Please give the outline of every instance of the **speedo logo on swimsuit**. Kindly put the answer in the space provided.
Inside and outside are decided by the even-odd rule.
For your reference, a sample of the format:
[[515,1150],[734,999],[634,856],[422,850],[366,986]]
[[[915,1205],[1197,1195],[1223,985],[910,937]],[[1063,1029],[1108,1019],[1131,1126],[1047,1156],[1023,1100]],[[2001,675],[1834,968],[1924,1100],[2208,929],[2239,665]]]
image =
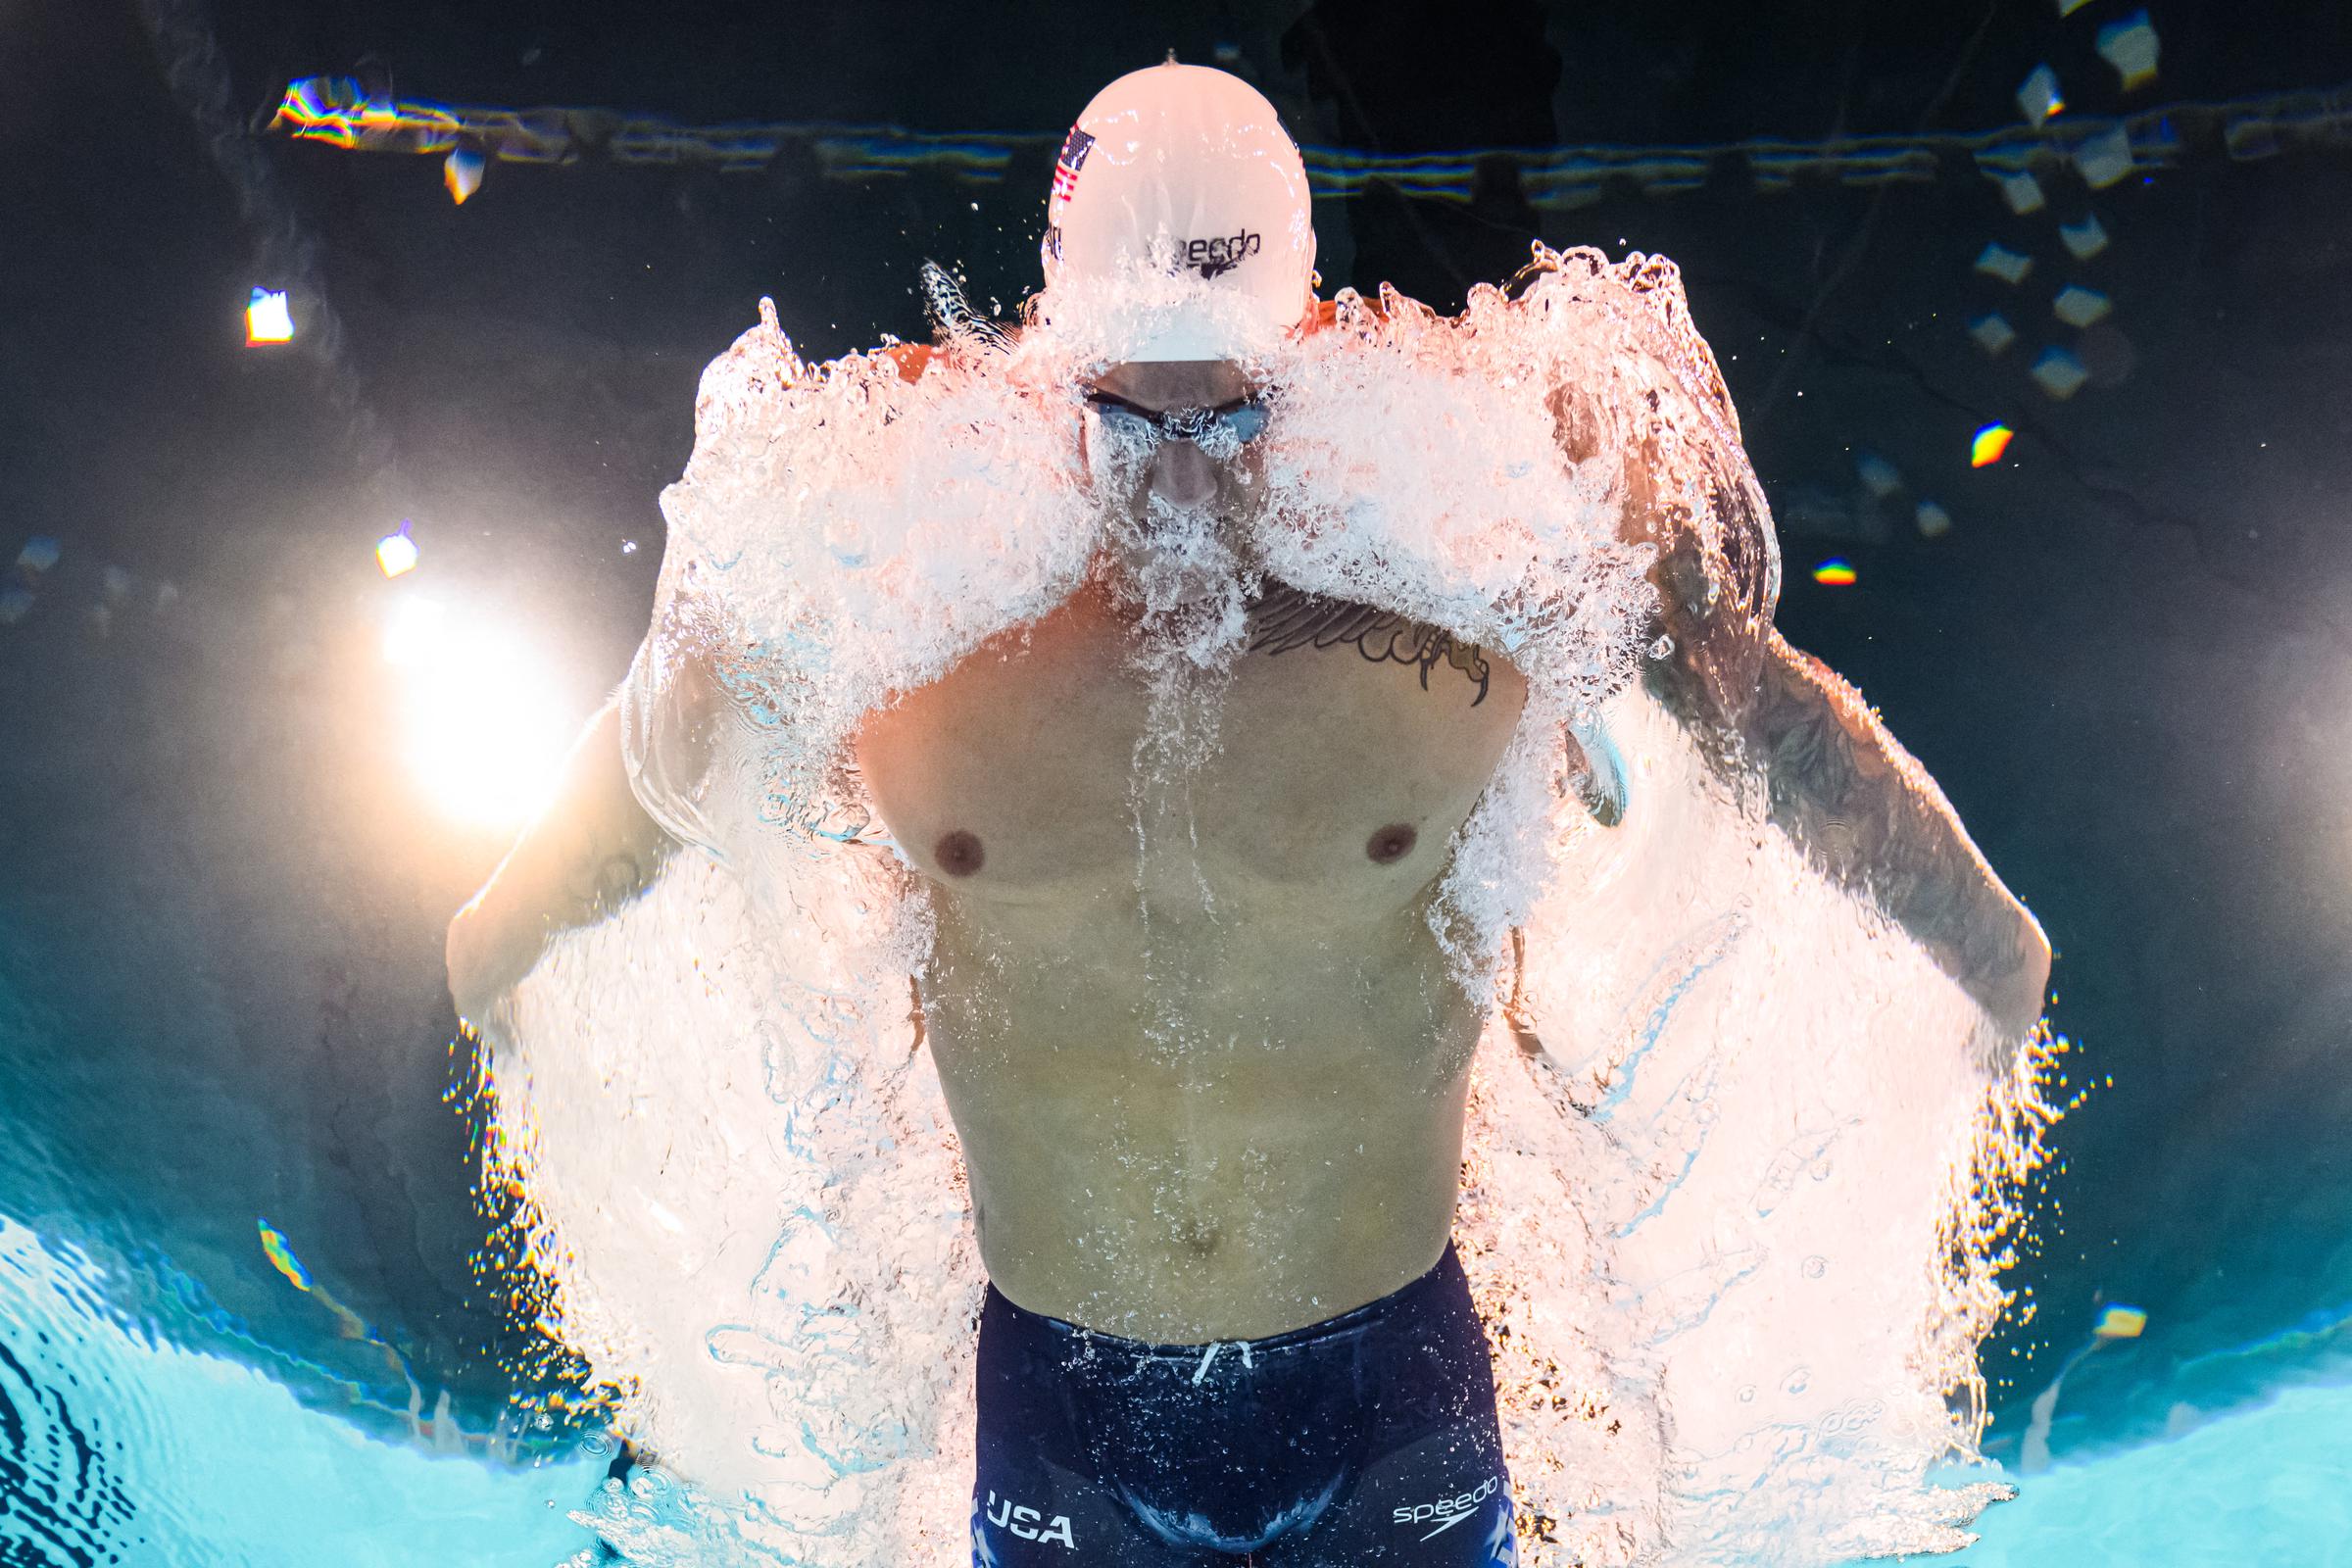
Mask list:
[[1419,1505],[1396,1507],[1393,1511],[1393,1524],[1409,1525],[1437,1522],[1436,1527],[1419,1539],[1426,1541],[1473,1516],[1484,1501],[1495,1493],[1500,1484],[1500,1478],[1491,1476],[1474,1490]]
[[1067,1515],[1056,1515],[1048,1520],[1038,1510],[1012,1502],[1009,1498],[1002,1499],[991,1489],[988,1493],[986,1515],[989,1522],[1023,1540],[1057,1544],[1074,1548],[1071,1521]]

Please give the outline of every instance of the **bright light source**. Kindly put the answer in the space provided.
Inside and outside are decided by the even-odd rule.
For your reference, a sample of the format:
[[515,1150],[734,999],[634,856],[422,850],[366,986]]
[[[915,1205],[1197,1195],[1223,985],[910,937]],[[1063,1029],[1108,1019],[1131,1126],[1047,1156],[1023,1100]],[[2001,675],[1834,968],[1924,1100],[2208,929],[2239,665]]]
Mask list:
[[1812,576],[1816,583],[1833,586],[1851,586],[1859,579],[1856,570],[1850,564],[1841,558],[1833,557],[1821,563],[1813,569]]
[[2144,1310],[2120,1304],[2106,1306],[2094,1330],[2094,1337],[2101,1340],[2139,1337],[2145,1328],[2148,1315]]
[[1990,423],[1980,428],[1973,436],[1971,462],[1973,467],[1983,467],[1998,463],[2006,451],[2014,435],[2012,428],[2000,423]]
[[418,551],[409,534],[410,523],[405,518],[399,531],[378,541],[375,552],[381,569],[387,578],[397,577],[414,568],[417,563]]
[[2065,106],[2055,74],[2047,64],[2037,65],[2017,90],[2015,97],[2021,111],[2029,123],[2037,124],[2061,113]]
[[292,341],[294,334],[287,295],[284,291],[273,292],[257,287],[252,290],[247,311],[248,345]]
[[436,659],[445,621],[445,611],[437,601],[406,594],[395,604],[387,623],[382,653],[388,662],[400,667],[424,668]]
[[487,830],[519,826],[540,807],[556,780],[576,715],[568,713],[545,658],[514,627],[491,623],[478,613],[463,613],[413,592],[402,593],[386,624],[383,655],[396,673],[406,752],[413,773],[443,811]]
[[485,165],[485,157],[478,151],[461,148],[450,154],[444,165],[444,184],[454,203],[461,205],[479,188]]

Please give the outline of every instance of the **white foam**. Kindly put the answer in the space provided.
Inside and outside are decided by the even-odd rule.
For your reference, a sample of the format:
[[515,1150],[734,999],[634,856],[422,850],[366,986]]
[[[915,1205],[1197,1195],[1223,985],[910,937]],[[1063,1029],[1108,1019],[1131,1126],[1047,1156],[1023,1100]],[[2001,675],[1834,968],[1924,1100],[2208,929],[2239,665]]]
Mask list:
[[[1450,323],[1392,299],[1385,319],[1344,296],[1338,325],[1257,362],[1273,406],[1254,524],[1238,532],[1161,516],[1142,591],[1170,631],[1166,717],[1196,744],[1214,744],[1215,675],[1238,642],[1240,605],[1266,577],[1416,617],[1504,655],[1530,677],[1531,703],[1495,780],[1457,841],[1435,926],[1473,994],[1517,985],[1480,1049],[1460,1240],[1492,1330],[1530,1560],[1826,1563],[1860,1549],[1940,1549],[1989,1494],[1934,1492],[1924,1474],[1977,1436],[1943,1411],[1999,1301],[1987,1263],[1948,1261],[1992,1236],[1980,1176],[2016,1145],[1983,1108],[2018,1102],[2020,1079],[1984,1079],[1985,1020],[1914,943],[1814,873],[1633,680],[1656,631],[1645,550],[1617,537],[1631,489],[1719,548],[1724,495],[1761,512],[1720,381],[1666,264],[1573,254],[1512,303],[1486,289]],[[809,368],[764,318],[705,373],[689,469],[662,497],[671,529],[655,621],[625,694],[627,756],[648,808],[716,859],[682,855],[634,906],[561,941],[492,1021],[505,1164],[530,1183],[563,1334],[623,1396],[629,1425],[723,1510],[602,1521],[639,1560],[952,1561],[966,1551],[972,1318],[980,1284],[957,1155],[931,1065],[915,1053],[909,985],[928,932],[919,887],[872,829],[845,743],[864,712],[1067,597],[1101,551],[1140,548],[1107,499],[1120,459],[1080,453],[1074,390],[1116,348],[1110,315],[1066,300],[1005,355],[960,340],[912,382],[879,356]],[[1561,764],[1569,725],[1613,736],[1630,804],[1623,828],[1592,826]],[[1138,751],[1139,779],[1181,766],[1175,743]]]
[[1561,871],[1529,920],[1519,1020],[1543,1050],[1529,1056],[1507,1027],[1489,1030],[1473,1108],[1473,1160],[1457,1234],[1489,1321],[1521,1325],[1498,1353],[1498,1382],[1515,1420],[1514,1482],[1523,1490],[1598,1510],[1564,1523],[1561,1535],[1588,1563],[1830,1564],[1872,1552],[1946,1550],[1967,1543],[1962,1525],[1996,1493],[1931,1489],[1924,1478],[1940,1459],[1974,1452],[1976,1426],[1947,1414],[1942,1392],[1975,1384],[1974,1348],[1998,1306],[1983,1258],[1952,1274],[1943,1261],[1964,1224],[1984,1107],[2020,1086],[1987,1084],[1973,1064],[1986,1020],[1918,946],[1807,868],[1798,853],[1716,782],[1686,733],[1639,690],[1611,704],[1605,717],[1633,776],[1625,824],[1602,830],[1571,800],[1557,809]]

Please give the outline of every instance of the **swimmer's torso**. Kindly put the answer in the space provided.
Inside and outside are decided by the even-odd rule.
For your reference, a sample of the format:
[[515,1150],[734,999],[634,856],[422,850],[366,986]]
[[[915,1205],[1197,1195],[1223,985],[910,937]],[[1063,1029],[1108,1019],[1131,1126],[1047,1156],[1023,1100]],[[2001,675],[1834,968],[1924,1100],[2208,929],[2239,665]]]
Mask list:
[[[1518,672],[1489,655],[1411,660],[1416,630],[1241,654],[1210,693],[1158,709],[1134,658],[1139,628],[1105,591],[1091,587],[1032,626],[998,637],[943,678],[868,717],[857,756],[885,823],[934,886],[937,941],[919,985],[928,1038],[966,1154],[984,1263],[1001,1291],[1027,1309],[1152,1342],[1256,1338],[1321,1320],[1390,1293],[1434,1266],[1451,1229],[1468,1066],[1481,1010],[1453,982],[1426,918],[1452,838],[1495,769],[1526,697]],[[1146,741],[1209,717],[1216,737],[1191,760],[1170,760]]]

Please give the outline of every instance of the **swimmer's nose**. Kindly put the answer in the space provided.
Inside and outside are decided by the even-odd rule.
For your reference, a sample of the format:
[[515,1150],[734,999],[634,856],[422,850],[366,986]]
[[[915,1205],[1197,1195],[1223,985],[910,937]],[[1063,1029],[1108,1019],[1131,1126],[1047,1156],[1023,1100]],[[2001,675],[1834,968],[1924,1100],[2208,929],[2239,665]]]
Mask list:
[[1152,456],[1148,473],[1152,493],[1175,508],[1185,509],[1201,507],[1214,498],[1216,491],[1216,465],[1191,440],[1171,438],[1160,442]]

